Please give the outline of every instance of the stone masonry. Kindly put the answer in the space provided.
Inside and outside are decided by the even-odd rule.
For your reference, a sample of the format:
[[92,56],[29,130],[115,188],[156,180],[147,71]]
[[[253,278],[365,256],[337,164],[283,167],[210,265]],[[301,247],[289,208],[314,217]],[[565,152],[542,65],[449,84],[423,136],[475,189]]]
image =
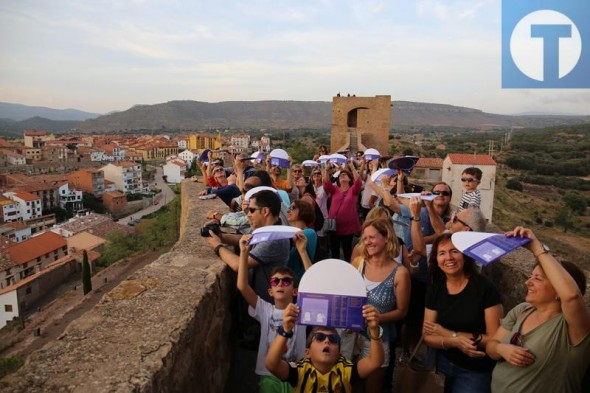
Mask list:
[[374,97],[333,97],[331,140],[331,152],[346,150],[353,154],[358,150],[365,150],[369,148],[376,148],[384,156],[389,154],[389,134],[391,119],[391,95],[379,95]]

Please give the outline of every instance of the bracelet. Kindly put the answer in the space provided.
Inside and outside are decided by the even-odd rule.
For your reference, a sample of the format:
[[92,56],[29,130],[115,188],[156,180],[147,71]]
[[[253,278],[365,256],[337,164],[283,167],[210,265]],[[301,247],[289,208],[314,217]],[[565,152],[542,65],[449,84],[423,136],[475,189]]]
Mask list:
[[381,340],[383,335],[383,329],[380,325],[378,326],[379,330],[378,335],[375,337],[374,335],[373,337],[369,328],[367,328],[367,334],[371,340]]
[[217,245],[214,249],[214,253],[219,257],[220,257],[220,249],[224,247],[224,245],[222,244]]
[[534,255],[534,256],[537,260],[541,255],[547,254],[550,252],[547,250],[543,250],[541,253],[535,254]]
[[416,269],[414,268],[419,268],[419,262],[415,264],[412,264],[410,261],[409,265],[410,263],[410,267]]
[[441,346],[443,350],[446,350],[444,343],[444,339],[445,338],[441,337]]
[[283,327],[284,326],[279,326],[277,329],[277,334],[286,338],[289,339],[293,337],[294,333],[293,331],[289,332],[286,332]]

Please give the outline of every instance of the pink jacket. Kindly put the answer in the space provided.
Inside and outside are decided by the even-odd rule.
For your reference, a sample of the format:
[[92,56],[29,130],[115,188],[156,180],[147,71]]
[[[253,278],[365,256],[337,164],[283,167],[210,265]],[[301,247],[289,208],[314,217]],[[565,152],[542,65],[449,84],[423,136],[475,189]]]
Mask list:
[[362,184],[359,177],[346,192],[342,192],[336,185],[330,182],[324,182],[323,185],[326,192],[331,195],[331,203],[328,217],[336,219],[336,234],[341,235],[348,235],[360,232],[361,226],[357,210],[358,199]]

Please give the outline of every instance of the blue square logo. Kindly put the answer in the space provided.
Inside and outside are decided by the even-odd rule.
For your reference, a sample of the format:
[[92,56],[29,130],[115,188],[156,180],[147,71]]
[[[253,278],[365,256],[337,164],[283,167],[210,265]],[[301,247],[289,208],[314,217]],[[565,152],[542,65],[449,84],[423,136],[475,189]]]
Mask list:
[[590,1],[586,0],[502,0],[502,88],[590,88]]

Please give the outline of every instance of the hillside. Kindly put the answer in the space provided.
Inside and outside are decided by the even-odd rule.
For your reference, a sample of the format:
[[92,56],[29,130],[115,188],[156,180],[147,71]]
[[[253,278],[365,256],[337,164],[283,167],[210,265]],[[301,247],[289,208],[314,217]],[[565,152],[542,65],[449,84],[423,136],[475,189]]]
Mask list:
[[77,122],[92,118],[99,116],[100,114],[81,111],[76,109],[55,109],[44,107],[34,106],[30,106],[19,104],[0,102],[0,118],[9,119],[19,122],[34,117],[40,117],[51,120],[61,121],[66,120],[77,121]]
[[[167,103],[152,105],[139,105],[122,112],[101,116],[95,119],[84,121],[75,127],[80,130],[90,132],[99,132],[123,130],[162,129],[200,129],[225,128],[258,129],[262,128],[279,129],[295,129],[304,128],[327,129],[331,127],[332,102],[284,101],[244,101],[211,103],[192,101],[172,101]],[[420,103],[394,100],[392,108],[392,127],[439,126],[478,128],[487,126],[508,127],[516,126],[539,127],[590,122],[590,116],[514,116],[491,114],[475,109],[438,104]]]

